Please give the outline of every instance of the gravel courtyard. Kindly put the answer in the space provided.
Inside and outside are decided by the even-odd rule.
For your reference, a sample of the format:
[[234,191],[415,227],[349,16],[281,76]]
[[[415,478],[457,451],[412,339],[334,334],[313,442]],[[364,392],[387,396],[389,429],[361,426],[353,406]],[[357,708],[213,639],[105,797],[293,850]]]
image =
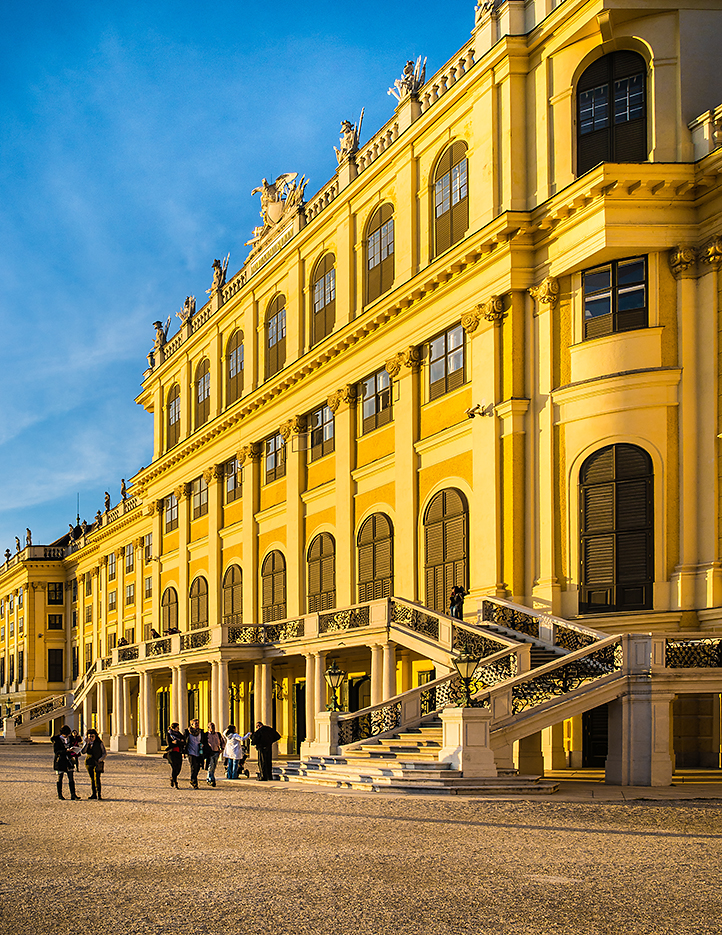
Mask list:
[[87,772],[79,773],[79,802],[57,800],[50,745],[27,746],[0,746],[2,863],[0,935],[64,935],[68,933],[171,933],[175,935],[319,933],[323,935],[414,933],[422,935],[557,935],[636,935],[640,933],[722,933],[722,802],[572,802],[541,800],[446,799],[316,791],[306,787],[244,780],[191,790],[185,764],[179,791],[170,788],[164,760],[110,753],[104,778],[105,802],[90,801]]

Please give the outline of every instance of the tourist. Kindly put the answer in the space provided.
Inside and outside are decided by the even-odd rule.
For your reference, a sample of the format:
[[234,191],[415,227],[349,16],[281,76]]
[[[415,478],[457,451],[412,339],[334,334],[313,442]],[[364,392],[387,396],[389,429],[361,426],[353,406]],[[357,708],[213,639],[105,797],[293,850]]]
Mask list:
[[75,728],[72,732],[68,742],[68,751],[73,760],[75,771],[79,773],[79,759],[83,745],[83,741],[79,732]]
[[63,776],[67,775],[68,784],[71,800],[79,800],[80,798],[76,793],[74,774],[74,763],[69,752],[69,742],[72,732],[70,727],[64,725],[60,730],[58,735],[52,737],[54,749],[54,762],[53,766],[57,777],[57,794],[59,799],[65,800],[62,788]]
[[198,790],[198,773],[204,761],[206,745],[206,734],[199,728],[199,719],[195,718],[190,721],[190,727],[186,729],[184,734],[185,748],[185,752],[189,762],[190,768],[190,784],[194,789]]
[[171,787],[178,789],[178,776],[181,770],[185,743],[183,734],[180,732],[178,722],[173,722],[168,729],[167,734],[167,747],[165,757],[168,761],[171,767],[171,777],[170,781]]
[[224,747],[224,739],[221,734],[217,732],[214,722],[209,722],[206,735],[206,761],[205,765],[207,772],[207,783],[213,787],[216,787],[215,773],[216,765]]
[[86,755],[85,765],[91,780],[92,794],[87,798],[102,800],[101,789],[101,775],[104,771],[104,763],[107,753],[105,746],[95,730],[91,728],[87,731],[85,744],[80,753]]
[[[236,732],[236,725],[230,724],[224,733],[226,738],[224,753],[227,763],[226,777],[233,780],[238,779],[240,770],[244,767],[247,754],[243,745],[244,741],[250,737],[250,732],[242,737]],[[250,774],[245,770],[246,778]]]
[[251,742],[258,750],[259,777],[260,781],[268,781],[273,779],[272,758],[272,748],[274,743],[279,740],[281,735],[272,727],[264,725],[259,721],[256,725],[256,729],[251,735]]
[[462,586],[457,585],[452,588],[449,601],[450,605],[449,611],[449,615],[458,619],[463,619],[463,605],[466,592]]

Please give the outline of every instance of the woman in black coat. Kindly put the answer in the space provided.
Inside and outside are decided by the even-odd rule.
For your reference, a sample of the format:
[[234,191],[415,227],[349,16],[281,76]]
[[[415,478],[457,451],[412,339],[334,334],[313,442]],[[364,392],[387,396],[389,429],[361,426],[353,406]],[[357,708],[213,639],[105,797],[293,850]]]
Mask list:
[[183,755],[185,747],[184,735],[180,732],[178,722],[173,722],[170,726],[167,732],[167,746],[166,757],[171,767],[171,777],[170,781],[171,787],[178,788],[178,779],[182,766]]
[[79,800],[80,798],[76,793],[74,777],[74,762],[68,748],[68,742],[72,732],[70,727],[65,726],[60,729],[60,733],[52,738],[54,749],[54,762],[53,766],[57,777],[57,794],[59,799],[64,799],[62,792],[63,775],[67,775],[67,777],[71,800]]
[[91,779],[92,793],[88,798],[93,799],[102,800],[101,789],[101,776],[104,770],[104,761],[107,754],[106,748],[94,729],[88,729],[86,736],[86,742],[80,753],[86,755],[85,765]]

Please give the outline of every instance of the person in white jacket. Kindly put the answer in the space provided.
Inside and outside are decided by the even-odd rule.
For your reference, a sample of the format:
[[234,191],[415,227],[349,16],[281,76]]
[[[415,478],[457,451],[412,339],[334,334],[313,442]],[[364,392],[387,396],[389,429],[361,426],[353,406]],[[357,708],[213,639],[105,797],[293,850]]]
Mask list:
[[243,769],[247,755],[247,749],[243,744],[251,737],[251,731],[241,737],[236,731],[236,726],[232,724],[224,731],[226,739],[224,753],[224,757],[227,761],[226,777],[229,779],[238,779],[242,769],[247,779],[249,776],[249,771]]

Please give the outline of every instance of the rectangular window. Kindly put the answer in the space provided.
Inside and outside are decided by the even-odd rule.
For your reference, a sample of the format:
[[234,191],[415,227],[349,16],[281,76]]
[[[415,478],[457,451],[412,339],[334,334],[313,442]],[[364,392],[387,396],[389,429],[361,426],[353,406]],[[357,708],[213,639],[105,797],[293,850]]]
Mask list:
[[193,520],[208,513],[208,485],[202,476],[192,481],[192,500]]
[[284,438],[278,433],[265,440],[265,479],[266,484],[285,476],[286,472],[286,452]]
[[114,553],[111,553],[108,557],[108,562],[107,566],[108,570],[108,580],[115,580],[116,576],[116,557]]
[[116,647],[117,641],[117,636],[116,632],[110,632],[107,637],[107,651],[110,653]]
[[134,554],[134,546],[132,542],[125,547],[125,570],[126,574],[134,571],[134,563],[135,559]]
[[614,120],[615,124],[621,123],[642,118],[644,114],[644,74],[639,74],[634,76],[614,81],[614,107],[615,111]]
[[5,603],[4,599],[0,599],[0,618],[3,618],[5,614]]
[[617,261],[583,272],[584,309],[584,339],[588,340],[614,333],[645,328],[648,324],[647,287],[647,260],[645,256]]
[[24,619],[22,616],[18,621],[18,634],[22,634],[24,630]]
[[12,615],[14,611],[14,599],[12,595],[8,598],[8,611],[10,615]]
[[111,612],[115,611],[117,607],[117,593],[115,590],[108,593],[108,611]]
[[24,650],[20,650],[18,653],[18,682],[22,682],[24,678]]
[[135,603],[135,583],[126,585],[125,591],[125,605],[131,605]]
[[59,630],[63,630],[63,616],[60,614],[49,614],[48,617],[48,623],[47,625],[48,629]]
[[465,370],[464,332],[461,325],[457,325],[432,340],[429,344],[429,399],[432,400],[464,384]]
[[15,681],[15,659],[14,655],[9,655],[9,682],[12,683]]
[[5,686],[5,656],[3,655],[0,659],[0,686]]
[[13,636],[15,631],[14,628],[14,622],[12,619],[9,624],[9,636],[11,637]]
[[72,628],[76,628],[77,627],[78,615],[77,610],[73,609],[71,615],[71,624]]
[[60,682],[64,681],[63,651],[62,647],[57,649],[48,649],[48,682]]
[[152,559],[152,533],[150,533],[145,535],[144,540],[144,559],[145,563],[149,563]]
[[92,621],[92,606],[86,606],[85,609],[85,623],[91,623]]
[[165,498],[165,533],[169,532],[178,528],[178,503],[175,494],[172,494]]
[[310,426],[310,460],[314,461],[334,451],[335,444],[334,431],[334,414],[327,404],[311,413],[309,422]]
[[394,253],[394,227],[393,218],[387,221],[378,229],[369,235],[368,244],[368,266],[369,270],[377,266]]
[[85,576],[85,596],[92,596],[92,579],[89,572]]
[[73,578],[71,582],[72,599],[72,603],[76,603],[78,598],[78,583],[76,578]]
[[149,576],[144,579],[144,596],[146,600],[152,598],[152,577]]
[[609,126],[609,85],[605,84],[579,94],[579,108],[580,134],[584,135]]
[[18,592],[18,608],[21,608],[23,605],[23,593],[24,593],[22,589],[21,588]]
[[232,502],[238,499],[242,496],[242,469],[238,460],[234,458],[224,464],[226,501],[227,503]]
[[134,628],[129,628],[124,631],[124,638],[127,644],[132,645],[134,642]]
[[[48,582],[47,595],[48,604],[63,604],[63,582]],[[77,596],[73,599],[77,600]]]
[[89,642],[85,644],[85,670],[86,672],[91,668],[93,659],[92,644]]
[[362,415],[362,434],[365,434],[379,427],[388,423],[392,420],[392,381],[387,371],[382,369],[361,383]]

